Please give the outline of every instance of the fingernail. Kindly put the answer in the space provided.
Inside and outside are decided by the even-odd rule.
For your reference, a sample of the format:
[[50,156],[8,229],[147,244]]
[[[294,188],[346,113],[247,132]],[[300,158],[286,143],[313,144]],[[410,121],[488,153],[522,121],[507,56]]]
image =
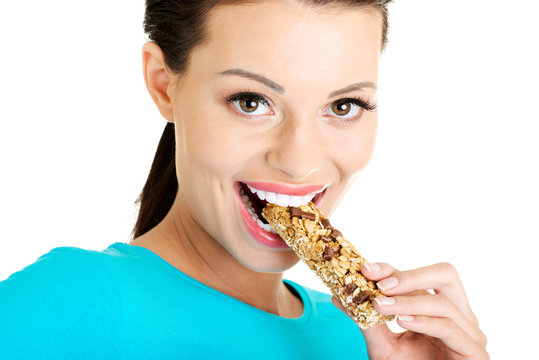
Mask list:
[[377,283],[378,288],[383,291],[385,291],[395,287],[398,285],[398,279],[395,277],[389,277],[391,278],[387,278]]
[[375,263],[365,263],[364,265],[368,272],[377,272],[381,270],[381,268],[379,264]]
[[395,303],[395,299],[391,297],[377,297],[373,299],[380,305],[383,306],[392,305]]
[[397,319],[401,321],[409,322],[414,320],[414,317],[409,315],[397,315]]

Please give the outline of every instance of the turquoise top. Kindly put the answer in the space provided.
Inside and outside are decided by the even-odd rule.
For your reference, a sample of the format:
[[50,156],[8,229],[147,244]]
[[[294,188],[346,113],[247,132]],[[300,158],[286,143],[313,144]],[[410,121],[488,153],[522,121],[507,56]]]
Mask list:
[[116,242],[103,251],[87,250],[74,247],[59,247],[42,256],[34,263],[15,273],[0,283],[0,359],[285,359],[367,359],[365,342],[358,327],[331,303],[330,295],[307,288],[289,280],[284,280],[285,284],[301,298],[305,310],[300,318],[284,318],[258,309],[205,285],[175,268],[156,254],[145,248]]

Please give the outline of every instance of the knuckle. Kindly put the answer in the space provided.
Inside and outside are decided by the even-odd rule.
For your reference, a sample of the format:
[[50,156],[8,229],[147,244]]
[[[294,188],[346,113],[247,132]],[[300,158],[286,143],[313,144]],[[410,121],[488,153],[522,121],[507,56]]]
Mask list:
[[459,279],[459,275],[457,270],[455,266],[452,264],[448,262],[442,262],[438,264],[437,265],[441,272],[448,275],[446,277],[448,283],[451,283],[456,280]]
[[453,320],[449,318],[445,318],[444,320],[443,332],[446,337],[452,335],[453,335],[460,329],[457,325]]
[[419,274],[414,270],[405,270],[407,271],[397,272],[396,275],[402,283],[413,282],[419,278]]
[[457,270],[455,266],[452,264],[448,262],[442,262],[437,265],[439,266],[442,271],[453,274],[457,274]]
[[397,270],[387,263],[383,262],[379,262],[378,264],[380,265],[381,269],[382,272],[387,274],[396,273],[397,271]]
[[444,296],[440,294],[434,294],[429,296],[432,296],[437,304],[441,307],[447,307],[451,305],[452,305],[451,301],[449,300]]
[[470,321],[472,322],[473,326],[478,327],[479,327],[479,321],[476,315],[472,312],[470,315]]
[[486,348],[488,341],[486,335],[480,329],[479,331],[479,341],[480,345],[484,348]]

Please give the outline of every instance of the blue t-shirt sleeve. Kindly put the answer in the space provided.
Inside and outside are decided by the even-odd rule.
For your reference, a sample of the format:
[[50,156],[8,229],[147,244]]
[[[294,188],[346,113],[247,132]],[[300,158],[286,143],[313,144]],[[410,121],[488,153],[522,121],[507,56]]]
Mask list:
[[73,247],[59,247],[42,256],[34,263],[15,273],[0,283],[0,359],[34,359],[38,358],[55,359],[114,359],[118,355],[117,338],[121,310],[121,306],[114,280],[107,277],[100,259],[95,252]]

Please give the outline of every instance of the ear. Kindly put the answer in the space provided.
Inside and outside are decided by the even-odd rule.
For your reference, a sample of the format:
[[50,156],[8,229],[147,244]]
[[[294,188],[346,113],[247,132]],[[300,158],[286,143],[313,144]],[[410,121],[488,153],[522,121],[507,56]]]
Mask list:
[[146,86],[150,95],[162,116],[169,122],[174,122],[172,102],[169,93],[169,88],[172,83],[172,75],[166,66],[163,53],[160,47],[154,42],[149,41],[144,44],[142,50],[143,73]]

